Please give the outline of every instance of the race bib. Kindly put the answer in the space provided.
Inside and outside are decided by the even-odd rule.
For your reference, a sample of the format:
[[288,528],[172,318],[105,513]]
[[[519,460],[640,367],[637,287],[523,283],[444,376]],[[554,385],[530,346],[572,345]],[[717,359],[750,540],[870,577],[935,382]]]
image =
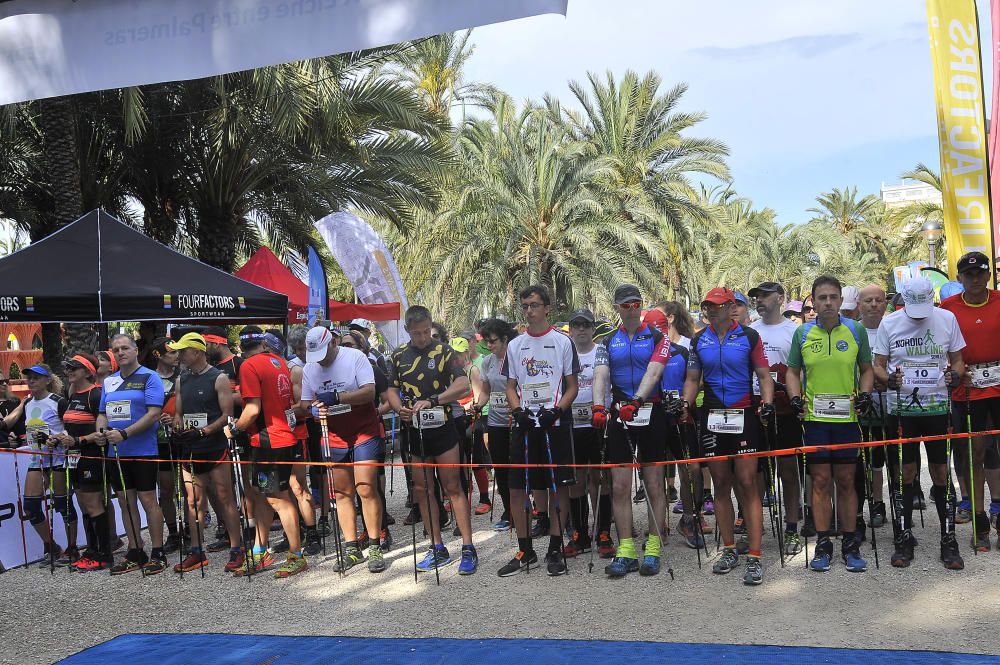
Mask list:
[[709,411],[707,422],[707,429],[712,432],[719,434],[741,434],[744,430],[744,411],[741,409],[713,409]]
[[295,413],[293,408],[284,411],[287,423],[290,429],[294,429],[296,425],[296,418]]
[[903,374],[903,386],[909,388],[934,388],[942,383],[942,372],[937,362],[904,362],[901,367]]
[[132,421],[131,408],[131,402],[128,400],[113,400],[106,403],[105,413],[109,421]]
[[508,408],[507,397],[505,392],[500,391],[490,392],[489,402],[490,408],[497,409],[504,409]]
[[413,414],[413,425],[420,429],[428,429],[439,428],[445,424],[445,410],[441,405],[436,407],[427,408]]
[[208,423],[208,417],[207,413],[191,413],[189,414],[184,414],[183,421],[185,429],[199,429],[207,427]]
[[531,384],[525,384],[522,388],[521,400],[523,404],[531,406],[544,406],[551,405],[553,401],[551,386],[547,383],[533,383]]
[[574,425],[591,425],[592,403],[588,402],[586,403],[575,403],[571,405],[573,420]]
[[813,415],[821,418],[850,420],[852,413],[852,397],[848,395],[818,394],[813,398]]
[[994,362],[971,365],[968,367],[970,373],[972,386],[979,388],[986,388],[1000,385],[1000,362]]

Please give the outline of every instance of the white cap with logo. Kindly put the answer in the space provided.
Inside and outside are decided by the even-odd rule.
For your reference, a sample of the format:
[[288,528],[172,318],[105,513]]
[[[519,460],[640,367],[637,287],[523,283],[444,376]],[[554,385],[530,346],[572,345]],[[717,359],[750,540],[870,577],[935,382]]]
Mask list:
[[920,319],[930,316],[934,308],[934,287],[928,279],[923,277],[916,277],[908,280],[902,285],[900,293],[902,297],[906,314],[911,318]]
[[860,292],[858,288],[854,286],[844,286],[842,292],[843,302],[841,306],[841,311],[851,311],[858,308],[858,304]]
[[333,335],[329,329],[324,327],[316,326],[309,330],[306,337],[306,362],[312,363],[322,361],[326,357],[327,349],[333,338]]

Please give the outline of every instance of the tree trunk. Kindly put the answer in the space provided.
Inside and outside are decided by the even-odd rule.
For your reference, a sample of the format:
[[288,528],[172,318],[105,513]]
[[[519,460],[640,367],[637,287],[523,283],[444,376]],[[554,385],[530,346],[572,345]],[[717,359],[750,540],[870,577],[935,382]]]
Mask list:
[[202,262],[215,267],[228,273],[232,273],[235,269],[236,251],[236,233],[237,225],[233,219],[226,215],[200,214],[199,218],[198,231],[198,257]]
[[[43,222],[32,236],[32,242],[37,241],[80,217],[82,213],[82,197],[79,156],[74,103],[71,97],[57,97],[38,101],[39,112],[38,121],[43,141],[43,159],[53,204],[50,214],[44,214]],[[43,357],[51,367],[58,367],[62,359],[62,336],[59,324],[44,324],[43,329]],[[69,325],[66,334],[70,335]]]

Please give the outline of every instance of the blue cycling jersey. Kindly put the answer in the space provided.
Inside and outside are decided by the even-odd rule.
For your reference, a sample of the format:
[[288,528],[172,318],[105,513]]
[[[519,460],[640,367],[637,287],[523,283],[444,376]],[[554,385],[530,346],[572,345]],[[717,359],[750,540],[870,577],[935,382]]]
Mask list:
[[720,342],[717,332],[709,326],[696,333],[691,342],[688,364],[689,368],[703,371],[704,385],[704,408],[744,408],[752,406],[752,378],[755,368],[769,368],[759,334],[756,330],[734,323]]
[[675,343],[671,343],[670,348],[670,356],[664,370],[661,381],[661,390],[666,393],[676,393],[675,398],[682,394],[687,371],[689,351],[686,348]]
[[[643,323],[631,338],[622,326],[606,343],[607,347],[613,398],[618,401],[631,400],[635,395],[651,361],[666,364],[670,356],[670,343],[662,333]],[[649,401],[659,401],[659,394],[645,396]]]

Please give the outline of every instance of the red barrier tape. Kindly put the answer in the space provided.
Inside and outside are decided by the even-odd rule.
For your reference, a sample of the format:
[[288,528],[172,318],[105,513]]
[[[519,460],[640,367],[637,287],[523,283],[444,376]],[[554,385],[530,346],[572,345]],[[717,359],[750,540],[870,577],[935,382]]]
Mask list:
[[[961,439],[1000,435],[1000,429],[977,432],[923,436],[852,443],[803,446],[774,451],[764,451],[740,454],[646,463],[596,464],[521,464],[443,463],[421,462],[393,462],[383,463],[371,461],[361,462],[284,461],[266,462],[275,465],[298,465],[328,467],[353,467],[357,466],[429,468],[481,468],[485,466],[503,469],[552,468],[604,469],[680,465],[750,458],[777,457],[850,449],[871,448],[878,446],[910,444],[923,442]],[[230,459],[198,459],[184,460],[162,459],[155,457],[129,457],[121,456],[121,460],[157,463],[183,464],[194,463],[224,463],[238,465],[251,465],[255,463],[246,459],[236,462]],[[66,455],[65,451],[55,452],[8,449],[0,452],[33,455]],[[115,457],[87,456],[79,455],[79,459],[114,461]]]

